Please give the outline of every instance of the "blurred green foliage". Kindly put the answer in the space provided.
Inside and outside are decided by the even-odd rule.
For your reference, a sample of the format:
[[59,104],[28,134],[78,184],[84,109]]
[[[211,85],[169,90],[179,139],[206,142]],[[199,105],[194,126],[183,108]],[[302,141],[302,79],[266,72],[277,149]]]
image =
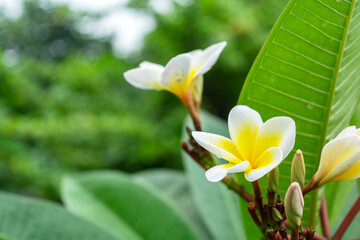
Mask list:
[[2,189],[54,199],[58,199],[58,185],[60,177],[65,173],[93,169],[113,168],[131,172],[146,168],[158,167],[181,168],[179,151],[180,131],[182,120],[186,113],[176,98],[165,92],[145,91],[133,88],[123,79],[122,72],[137,66],[139,62],[146,60],[164,64],[175,55],[198,48],[204,48],[213,43],[226,40],[228,45],[214,68],[205,76],[204,103],[206,108],[224,118],[231,107],[235,104],[244,79],[271,27],[285,4],[287,0],[226,0],[197,0],[184,4],[173,1],[173,8],[168,12],[157,12],[148,1],[131,0],[126,7],[151,15],[155,19],[156,28],[145,36],[144,45],[131,55],[116,57],[111,49],[110,38],[96,39],[82,33],[77,26],[85,13],[75,13],[62,6],[54,6],[37,1],[25,1],[23,15],[18,19],[9,19],[0,14],[0,185]]

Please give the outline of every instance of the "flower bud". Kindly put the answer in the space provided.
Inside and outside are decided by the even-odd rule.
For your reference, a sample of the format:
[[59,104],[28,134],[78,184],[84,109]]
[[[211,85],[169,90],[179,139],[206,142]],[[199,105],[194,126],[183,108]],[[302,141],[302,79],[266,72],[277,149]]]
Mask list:
[[297,150],[295,154],[292,162],[291,171],[291,182],[296,182],[298,183],[302,191],[304,187],[305,175],[305,167],[304,158],[301,150]]
[[274,218],[276,222],[280,222],[284,219],[283,218],[281,214],[276,208],[272,208],[272,212],[273,220]]
[[303,197],[302,192],[298,183],[297,182],[293,182],[289,187],[285,197],[284,203],[285,207],[285,213],[288,220],[289,225],[294,229],[295,229],[301,225],[301,220],[303,213],[304,201]]
[[268,173],[267,178],[267,191],[269,192],[276,193],[278,189],[279,177],[279,171],[278,167],[276,167]]

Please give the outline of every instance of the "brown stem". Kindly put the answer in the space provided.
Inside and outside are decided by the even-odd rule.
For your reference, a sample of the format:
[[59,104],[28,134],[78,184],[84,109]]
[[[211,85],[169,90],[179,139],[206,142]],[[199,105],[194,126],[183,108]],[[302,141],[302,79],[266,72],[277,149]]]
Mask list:
[[360,195],[359,195],[356,200],[355,202],[344,219],[342,223],[336,232],[332,239],[335,240],[340,240],[352,222],[359,211],[360,209]]
[[268,204],[269,206],[274,207],[275,207],[275,194],[277,193],[273,192],[267,192]]
[[200,113],[199,109],[195,106],[193,100],[191,99],[185,99],[187,100],[182,100],[183,103],[188,110],[189,113],[192,119],[194,126],[197,131],[202,131],[201,124]]
[[284,224],[285,223],[281,223],[279,227],[279,232],[281,236],[284,240],[287,240],[288,238],[286,228]]
[[323,235],[327,238],[329,238],[331,235],[327,210],[326,200],[324,196],[323,196],[321,200],[320,212],[321,224],[322,229],[323,233]]
[[255,224],[260,228],[262,227],[262,225],[256,213],[256,207],[254,202],[249,202],[247,206],[247,208]]
[[[241,197],[248,202],[255,202],[255,200],[249,193],[245,191],[244,187],[236,183],[232,176],[226,176],[222,181],[228,188],[236,193]],[[203,168],[207,170],[212,166],[205,164],[196,152],[192,151],[188,146],[189,145],[185,142],[181,142],[181,146],[186,153],[196,162]],[[202,151],[206,151],[206,153],[208,153],[206,150],[202,149]]]
[[264,209],[263,202],[262,191],[260,185],[259,180],[257,180],[253,182],[252,183],[254,191],[255,201],[257,205],[259,212],[260,217],[261,219],[261,223],[264,224]]
[[255,199],[247,192],[245,190],[243,186],[236,183],[233,177],[229,176],[226,176],[222,181],[228,188],[232,190],[245,200],[248,202],[255,202]]
[[312,240],[314,239],[315,231],[314,227],[309,227],[306,232],[306,240]]
[[313,190],[315,190],[318,186],[318,185],[314,183],[314,176],[307,185],[305,185],[303,190],[302,192],[304,197],[307,193],[308,193],[312,191]]
[[266,231],[266,235],[269,240],[275,240],[275,233],[274,229],[270,228],[269,227]]
[[299,240],[299,227],[294,228],[296,229],[292,229],[291,234],[291,240]]

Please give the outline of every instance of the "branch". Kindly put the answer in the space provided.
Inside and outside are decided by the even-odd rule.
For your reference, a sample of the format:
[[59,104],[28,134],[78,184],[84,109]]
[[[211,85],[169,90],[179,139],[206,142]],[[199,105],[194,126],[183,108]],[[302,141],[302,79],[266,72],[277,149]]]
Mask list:
[[[243,186],[236,183],[232,176],[226,176],[222,181],[229,189],[233,191],[241,197],[248,202],[255,202],[254,198],[247,192],[245,190]],[[203,168],[207,170],[212,166],[205,164],[203,160],[196,151],[190,149],[187,144],[188,143],[182,141],[181,146],[185,152]],[[207,151],[204,149],[200,150],[203,151]]]
[[262,227],[262,225],[256,213],[256,207],[254,202],[249,202],[247,206],[247,208],[255,224],[260,228]]
[[356,200],[355,202],[344,219],[342,223],[336,232],[332,239],[335,240],[340,240],[352,222],[359,211],[360,209],[360,195],[359,195]]
[[263,224],[265,223],[264,212],[263,200],[262,191],[260,185],[259,180],[255,180],[257,181],[252,182],[253,188],[254,189],[255,201],[257,205],[259,212],[259,214],[261,219],[261,223]]
[[326,200],[324,196],[323,196],[321,200],[320,212],[321,224],[324,237],[329,238],[331,237],[331,233],[330,229],[328,216],[327,209]]

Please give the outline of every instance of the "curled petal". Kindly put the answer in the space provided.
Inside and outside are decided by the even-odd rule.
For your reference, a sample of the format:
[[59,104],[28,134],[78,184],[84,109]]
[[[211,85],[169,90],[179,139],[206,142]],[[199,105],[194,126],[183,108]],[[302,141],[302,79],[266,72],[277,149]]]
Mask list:
[[348,136],[352,136],[357,135],[357,130],[355,126],[350,126],[346,128],[339,133],[336,138],[339,138]]
[[163,88],[160,82],[161,76],[164,70],[164,67],[160,65],[152,63],[146,62],[142,62],[144,63],[141,63],[139,68],[132,69],[128,71],[127,70],[124,74],[125,79],[132,85],[138,88],[145,89],[149,89],[162,90]]
[[234,143],[229,139],[220,135],[203,132],[194,131],[193,130],[192,135],[198,144],[207,150],[215,155],[219,158],[222,158],[229,161],[229,162],[238,163],[242,161],[237,157],[236,147]]
[[211,168],[205,172],[205,175],[208,181],[213,182],[218,182],[222,180],[227,175],[228,171],[226,164],[222,164],[224,165],[219,165]]
[[247,171],[247,170],[252,167],[251,166],[249,162],[247,161],[242,161],[244,162],[240,162],[240,163],[228,168],[228,173],[232,173],[243,172]]
[[275,117],[268,120],[263,124],[258,133],[255,143],[254,151],[253,156],[253,161],[257,161],[255,160],[270,147],[277,147],[281,148],[283,155],[284,159],[290,152],[293,149],[295,141],[295,121],[288,117]]
[[343,161],[334,167],[330,172],[325,178],[321,180],[320,185],[332,181],[352,180],[360,177],[360,151],[359,151],[347,158]]
[[242,105],[239,105],[234,107],[231,111],[229,115],[228,121],[228,125],[231,138],[235,142],[238,147],[238,150],[243,159],[250,161],[252,160],[252,155],[257,134],[259,130],[263,123],[260,114],[256,111],[246,106]]
[[[314,181],[317,183],[321,182],[322,184],[325,183],[323,180],[335,167],[354,154],[360,151],[360,136],[351,136],[336,138],[325,145],[322,151],[320,163],[319,168],[314,177]],[[347,165],[352,159],[347,161],[338,169],[333,173],[337,173],[345,172],[346,168],[348,170],[351,165]],[[332,180],[329,178],[325,178],[327,182]]]
[[196,71],[193,77],[197,77],[198,75],[202,75],[209,71],[216,62],[227,43],[225,42],[219,42],[221,43],[214,44],[207,48],[203,51],[199,50],[195,51],[192,52],[192,69],[195,69]]
[[283,159],[283,155],[282,150],[278,147],[274,147],[267,149],[257,160],[253,165],[252,163],[252,169],[248,171],[245,172],[245,177],[247,181],[252,182],[257,180],[262,177],[280,164]]
[[250,163],[247,161],[245,161],[238,164],[231,164],[233,163],[219,165],[211,168],[205,172],[205,175],[209,182],[216,182],[220,181],[224,178],[225,178],[228,173],[232,173],[243,172],[247,170],[250,166]]

